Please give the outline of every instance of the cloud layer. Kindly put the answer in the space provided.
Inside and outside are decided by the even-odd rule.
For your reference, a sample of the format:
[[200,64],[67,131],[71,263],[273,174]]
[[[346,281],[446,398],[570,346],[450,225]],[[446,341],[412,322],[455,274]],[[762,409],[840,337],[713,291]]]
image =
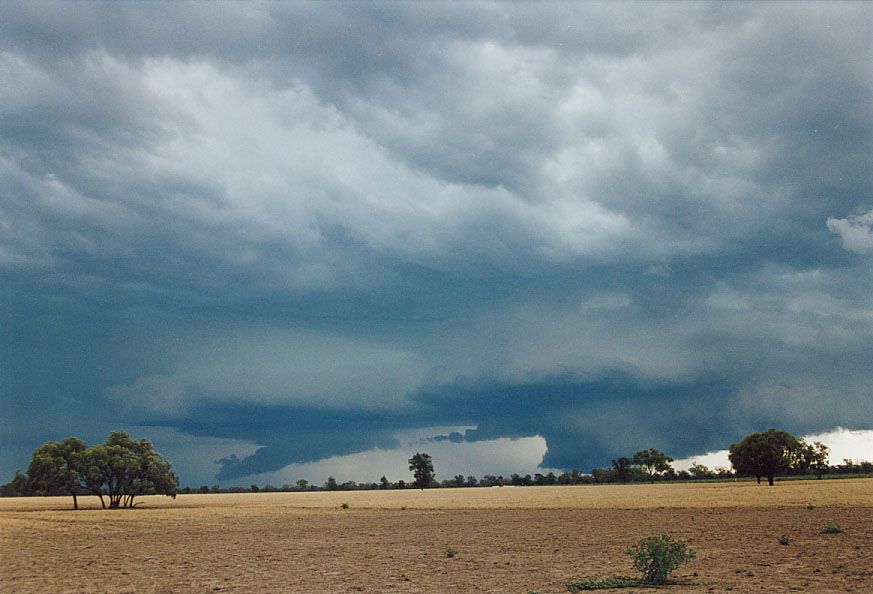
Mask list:
[[841,426],[869,429],[873,309],[870,267],[873,175],[873,42],[868,33],[873,11],[865,4],[596,4],[588,5],[468,4],[126,4],[4,3],[0,11],[0,220],[3,331],[0,337],[0,394],[3,474],[27,463],[19,453],[67,431],[95,439],[105,426],[159,425],[208,444],[259,443],[220,469],[221,481],[399,444],[397,433],[441,425],[466,425],[469,442],[542,436],[545,467],[590,467],[644,446],[666,449],[676,457],[725,446],[750,430],[776,425],[807,434]]

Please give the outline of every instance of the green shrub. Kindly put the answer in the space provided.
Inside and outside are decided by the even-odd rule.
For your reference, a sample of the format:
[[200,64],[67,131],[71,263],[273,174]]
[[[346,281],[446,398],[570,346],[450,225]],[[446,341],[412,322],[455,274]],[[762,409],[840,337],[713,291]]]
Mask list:
[[834,534],[841,533],[842,529],[839,524],[835,523],[828,523],[822,528],[821,532],[827,534]]
[[643,573],[643,582],[651,584],[664,584],[669,574],[680,565],[694,558],[697,554],[682,539],[674,538],[666,534],[658,534],[642,538],[634,546],[627,548],[627,554],[631,557],[635,569]]

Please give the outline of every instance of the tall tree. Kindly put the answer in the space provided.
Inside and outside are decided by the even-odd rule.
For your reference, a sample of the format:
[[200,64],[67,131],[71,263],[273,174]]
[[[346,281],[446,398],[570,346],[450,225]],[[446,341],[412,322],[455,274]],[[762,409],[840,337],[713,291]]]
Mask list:
[[822,474],[829,469],[829,448],[821,442],[816,441],[811,445],[806,445],[804,454],[807,460],[808,467],[815,471],[818,479],[822,479]]
[[75,437],[69,437],[60,442],[48,442],[39,447],[34,451],[28,470],[28,475],[34,487],[37,491],[47,495],[56,494],[67,494],[72,495],[74,503],[74,509],[78,510],[78,502],[77,497],[80,491],[82,481],[80,470],[83,454],[87,448],[85,442]]
[[431,486],[435,479],[434,470],[431,456],[425,453],[417,453],[408,460],[409,466],[409,470],[413,472],[415,487],[423,489]]
[[621,457],[613,460],[612,461],[613,468],[616,479],[625,484],[630,478],[631,472],[632,460],[626,457]]
[[743,438],[740,442],[731,445],[729,451],[729,458],[738,475],[755,476],[759,484],[762,477],[766,477],[770,486],[774,486],[774,477],[788,471],[793,465],[797,464],[802,448],[801,442],[795,437],[789,433],[771,428],[765,432],[753,433]]
[[633,463],[641,467],[649,476],[651,481],[654,482],[655,475],[659,475],[672,469],[671,464],[673,458],[654,448],[637,452],[633,458]]

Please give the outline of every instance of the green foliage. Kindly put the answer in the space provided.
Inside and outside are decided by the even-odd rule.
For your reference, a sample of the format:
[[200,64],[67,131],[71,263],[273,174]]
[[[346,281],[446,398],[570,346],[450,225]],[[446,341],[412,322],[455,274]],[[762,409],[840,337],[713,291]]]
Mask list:
[[0,496],[5,497],[12,497],[29,496],[33,494],[33,489],[32,482],[26,474],[22,474],[19,469],[16,469],[13,479],[7,484],[0,486]]
[[31,483],[37,492],[45,495],[62,494],[72,495],[74,502],[74,509],[78,509],[77,496],[80,490],[82,461],[86,446],[84,441],[74,437],[70,437],[60,442],[48,442],[39,447],[34,451],[28,470]]
[[729,451],[729,459],[738,474],[757,477],[759,482],[761,477],[767,477],[769,485],[773,485],[775,476],[786,472],[801,463],[805,446],[803,442],[787,432],[770,429],[766,432],[754,433],[745,437],[738,443],[731,445]]
[[625,484],[630,478],[633,461],[626,457],[620,457],[620,458],[612,460],[613,470],[616,479]]
[[837,534],[842,532],[842,529],[839,524],[831,522],[823,526],[821,532],[825,534]]
[[633,464],[639,466],[651,479],[672,469],[671,464],[675,459],[654,448],[649,449],[637,452],[632,459]]
[[668,575],[680,565],[692,559],[697,555],[694,549],[689,548],[683,540],[664,534],[657,534],[640,539],[634,546],[628,548],[626,552],[631,557],[634,567],[643,574],[643,582],[650,584],[662,584],[666,582]]
[[618,576],[607,577],[609,578],[590,580],[582,582],[571,582],[566,585],[570,592],[574,592],[595,590],[637,587],[646,585],[638,579],[634,578]]
[[422,489],[429,487],[433,484],[435,479],[434,474],[434,469],[431,456],[425,453],[417,453],[408,460],[409,466],[409,470],[413,472],[415,487]]
[[146,440],[132,440],[125,432],[113,432],[106,443],[88,448],[82,440],[72,437],[59,442],[47,442],[34,451],[28,471],[29,478],[35,489],[41,494],[71,494],[74,500],[74,508],[78,509],[77,494],[88,493],[99,496],[103,507],[107,507],[103,496],[108,495],[111,508],[132,507],[135,496],[147,494],[163,494],[175,497],[178,487],[178,479],[172,471],[171,466],[156,453],[151,443]]

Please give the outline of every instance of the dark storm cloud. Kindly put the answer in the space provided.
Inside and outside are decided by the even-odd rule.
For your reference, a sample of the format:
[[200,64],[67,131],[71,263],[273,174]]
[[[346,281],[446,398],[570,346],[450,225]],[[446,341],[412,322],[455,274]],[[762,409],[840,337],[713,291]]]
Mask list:
[[[4,3],[0,8],[0,198],[0,267],[3,311],[0,367],[4,452],[24,451],[57,433],[97,434],[112,425],[164,425],[199,438],[233,438],[262,445],[252,457],[223,460],[222,481],[336,455],[396,445],[397,432],[434,426],[476,426],[464,439],[542,435],[550,448],[543,465],[588,467],[652,444],[678,456],[725,445],[746,431],[774,424],[801,432],[841,425],[862,428],[870,415],[871,234],[873,127],[871,9],[865,4],[515,4],[373,3],[157,4]],[[5,452],[0,465],[3,473],[26,462]]]

